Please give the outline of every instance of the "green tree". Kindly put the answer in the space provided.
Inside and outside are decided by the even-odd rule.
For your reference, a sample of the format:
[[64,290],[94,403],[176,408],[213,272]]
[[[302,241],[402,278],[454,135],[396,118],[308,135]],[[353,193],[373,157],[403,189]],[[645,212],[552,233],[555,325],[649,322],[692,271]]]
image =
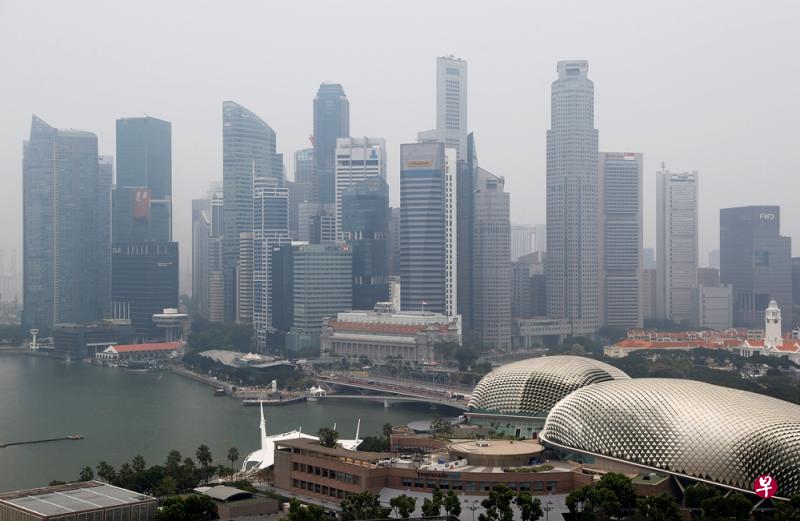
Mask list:
[[237,448],[233,447],[232,447],[228,449],[227,459],[231,462],[231,466],[232,470],[235,466],[235,462],[239,459],[239,452]]
[[693,485],[686,488],[684,494],[684,504],[690,508],[700,508],[703,500],[714,497],[719,495],[719,490],[704,483],[699,483],[694,485]]
[[161,497],[170,496],[175,494],[177,490],[177,483],[175,479],[169,475],[165,475],[162,479],[157,486],[152,489],[152,493],[157,497]]
[[510,488],[503,484],[498,484],[493,486],[487,498],[480,503],[484,507],[485,512],[479,515],[479,521],[513,521],[513,516],[512,501],[514,497],[513,493]]
[[161,503],[161,507],[155,514],[154,521],[202,521],[218,519],[218,514],[216,504],[208,496],[200,495],[190,495],[185,498],[177,497],[172,497],[168,498]]
[[146,463],[144,459],[141,455],[136,455],[133,459],[131,463],[132,468],[135,473],[143,472],[146,468]]
[[679,505],[674,496],[665,493],[655,495],[637,499],[637,507],[633,519],[637,521],[681,521],[682,518]]
[[773,517],[773,521],[800,521],[800,494],[792,496],[788,502],[782,501],[776,503],[776,510]]
[[169,475],[174,477],[178,476],[180,469],[181,465],[182,457],[181,453],[177,450],[173,450],[175,449],[169,451],[168,455],[165,462],[165,472]]
[[290,505],[288,515],[281,521],[322,521],[330,519],[326,514],[325,509],[317,505],[309,504],[303,504],[295,498],[293,498],[289,501]]
[[610,511],[604,508],[607,514],[615,517],[632,512],[636,507],[636,502],[637,496],[634,488],[631,479],[622,474],[612,472],[604,475],[598,482],[595,488],[608,490],[614,494],[620,506],[616,511]]
[[393,427],[390,423],[385,423],[382,428],[382,435],[388,439],[391,436]]
[[467,347],[462,347],[455,350],[453,357],[458,364],[459,370],[460,371],[464,372],[469,370],[477,360],[477,355],[474,350]]
[[321,447],[333,448],[336,446],[339,436],[338,432],[331,428],[327,427],[323,427],[318,430],[317,436],[319,437]]
[[133,482],[135,474],[132,468],[131,464],[126,462],[121,465],[118,472],[117,479],[117,483],[120,487],[129,489],[133,487]]
[[79,477],[79,481],[89,481],[93,479],[94,479],[94,473],[91,467],[87,466],[85,466],[80,472]]
[[438,416],[434,418],[431,424],[431,431],[436,434],[442,435],[447,434],[451,431],[451,424],[446,420]]
[[352,493],[347,495],[340,505],[341,511],[339,517],[339,521],[354,521],[361,520],[382,519],[388,517],[392,509],[381,506],[378,496],[367,491],[360,493]]
[[431,517],[440,516],[441,512],[441,504],[437,503],[433,500],[426,497],[423,501],[421,508],[423,516],[426,517]]
[[728,496],[717,496],[705,499],[701,503],[703,513],[705,518],[713,520],[732,519],[745,521],[750,519],[750,515],[753,505],[742,493],[735,493]]
[[213,460],[211,452],[208,446],[201,444],[197,449],[195,453],[196,458],[199,463],[202,470],[203,478],[208,480],[208,470],[210,465]]
[[529,492],[520,492],[514,500],[514,502],[520,510],[520,517],[521,521],[536,521],[543,516],[543,512],[541,505],[541,500],[538,498],[533,498]]
[[358,451],[373,452],[388,452],[390,448],[389,440],[382,436],[367,436],[363,438],[362,442],[357,449]]
[[96,468],[98,477],[102,480],[107,483],[112,483],[116,478],[116,473],[114,469],[110,464],[105,461],[100,461]]
[[458,517],[461,512],[461,507],[460,500],[453,490],[449,490],[447,494],[444,497],[443,502],[443,506],[445,511],[448,516]]
[[409,518],[416,508],[416,498],[404,494],[391,498],[389,503],[392,509],[395,509],[400,518],[406,519]]
[[594,520],[596,515],[601,512],[607,517],[612,517],[618,514],[621,508],[621,505],[615,493],[611,489],[588,486],[569,492],[565,500],[565,504],[576,519],[587,521]]

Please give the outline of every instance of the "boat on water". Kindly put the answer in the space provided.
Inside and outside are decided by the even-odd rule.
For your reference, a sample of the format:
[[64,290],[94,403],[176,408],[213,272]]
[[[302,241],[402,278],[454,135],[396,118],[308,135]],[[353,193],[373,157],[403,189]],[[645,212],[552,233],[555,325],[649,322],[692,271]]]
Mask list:
[[214,391],[214,397],[223,396],[227,393],[225,393],[225,388],[221,387],[220,388],[216,388]]

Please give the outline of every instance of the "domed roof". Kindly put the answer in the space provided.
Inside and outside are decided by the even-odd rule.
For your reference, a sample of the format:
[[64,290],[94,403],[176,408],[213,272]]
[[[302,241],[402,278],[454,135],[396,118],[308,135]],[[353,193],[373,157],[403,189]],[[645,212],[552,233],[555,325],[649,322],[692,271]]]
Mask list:
[[800,406],[770,397],[689,380],[645,378],[604,382],[577,390],[552,407],[540,436],[545,441],[564,448],[626,461],[675,474],[704,479],[726,486],[751,492],[754,479],[763,474],[770,474],[776,479],[780,498],[800,493]]
[[615,367],[592,359],[575,356],[550,356],[529,359],[504,365],[484,376],[474,389],[469,404],[469,410],[487,411],[505,414],[515,414],[544,416],[560,400],[572,391],[594,383],[617,379],[628,379],[627,375]]

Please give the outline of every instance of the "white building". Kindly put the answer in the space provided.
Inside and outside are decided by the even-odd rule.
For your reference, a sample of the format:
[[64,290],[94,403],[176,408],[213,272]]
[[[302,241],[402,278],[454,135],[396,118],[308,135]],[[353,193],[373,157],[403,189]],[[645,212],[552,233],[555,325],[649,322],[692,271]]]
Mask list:
[[713,330],[722,331],[733,327],[733,291],[731,285],[722,285],[718,287],[710,287],[702,286],[698,288],[698,324],[700,327],[713,329]]
[[657,281],[656,285],[657,297],[657,314],[659,318],[682,322],[693,322],[697,316],[696,297],[698,261],[698,172],[672,173],[663,168],[657,174]]
[[598,226],[598,131],[594,125],[594,84],[588,77],[588,62],[580,60],[557,62],[558,77],[551,86],[551,127],[547,132],[547,209],[547,256],[546,261],[547,313],[550,318],[571,320],[575,334],[595,334],[600,324]]
[[336,236],[340,237],[342,213],[341,204],[342,193],[349,188],[371,177],[382,177],[386,180],[386,146],[384,138],[354,137],[338,138],[336,144],[336,155],[335,174]]
[[785,338],[782,336],[781,321],[781,311],[774,300],[769,302],[769,306],[765,311],[765,327],[764,336],[762,340],[751,339],[747,339],[739,349],[739,354],[747,357],[755,355],[774,356],[786,357],[793,362],[800,363],[800,341],[792,338]]
[[436,128],[431,130],[419,132],[418,137],[419,142],[443,142],[446,146],[457,149],[457,159],[466,161],[468,124],[467,115],[467,62],[452,56],[437,58],[436,89]]
[[642,287],[642,233],[643,155],[638,153],[601,152],[598,163],[598,183],[600,191],[598,200],[600,221],[599,226],[599,262],[601,321],[603,325],[629,328],[642,327],[643,321],[640,304]]

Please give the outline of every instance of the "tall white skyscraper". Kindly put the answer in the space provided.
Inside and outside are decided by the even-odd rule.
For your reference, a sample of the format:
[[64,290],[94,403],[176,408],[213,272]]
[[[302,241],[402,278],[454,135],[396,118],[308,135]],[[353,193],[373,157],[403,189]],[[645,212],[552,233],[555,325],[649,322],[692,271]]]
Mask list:
[[439,141],[457,150],[457,159],[466,161],[467,151],[468,113],[467,106],[467,62],[451,56],[437,58],[436,86],[436,129],[420,132],[418,136],[419,141],[425,142]]
[[457,253],[458,249],[457,238],[458,233],[457,224],[458,209],[457,204],[457,150],[448,146],[445,150],[445,265],[446,269],[445,276],[445,314],[450,317],[454,317],[458,314],[457,305]]
[[546,224],[536,224],[532,226],[534,230],[533,247],[533,252],[547,252],[547,228]]
[[335,180],[336,228],[337,238],[341,231],[342,210],[341,206],[342,192],[368,178],[380,176],[386,179],[386,146],[384,138],[375,138],[363,137],[359,138],[349,137],[337,139],[336,150]]
[[594,127],[594,85],[588,78],[588,61],[562,61],[557,64],[558,79],[552,83],[551,98],[551,128],[547,132],[547,260],[546,264],[547,310],[549,317],[571,320],[572,334],[592,334],[597,330],[600,319],[598,267],[598,131]]
[[599,204],[600,212],[599,241],[601,321],[603,325],[630,328],[641,327],[643,323],[640,302],[641,298],[642,272],[642,154],[602,152],[599,158]]
[[698,258],[698,172],[672,173],[662,167],[662,171],[657,172],[657,249],[656,311],[657,317],[678,322],[684,321],[694,322],[697,316],[696,297]]

